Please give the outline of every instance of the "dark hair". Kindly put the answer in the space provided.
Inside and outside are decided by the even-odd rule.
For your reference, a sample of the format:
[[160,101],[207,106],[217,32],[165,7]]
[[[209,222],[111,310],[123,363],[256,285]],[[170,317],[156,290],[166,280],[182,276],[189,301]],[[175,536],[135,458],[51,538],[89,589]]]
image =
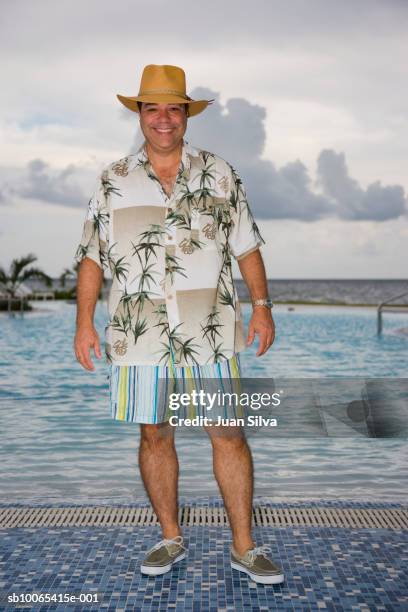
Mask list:
[[[186,116],[189,117],[189,108],[188,104],[184,104],[185,108]],[[137,104],[139,109],[139,113],[141,112],[142,108],[142,102],[138,101],[137,100]]]

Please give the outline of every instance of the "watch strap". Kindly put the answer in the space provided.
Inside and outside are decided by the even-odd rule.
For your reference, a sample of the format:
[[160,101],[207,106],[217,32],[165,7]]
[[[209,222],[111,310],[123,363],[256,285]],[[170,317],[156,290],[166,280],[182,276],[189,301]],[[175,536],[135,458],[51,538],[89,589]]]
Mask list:
[[269,298],[261,298],[252,301],[253,306],[265,306],[269,308],[271,308],[273,307],[273,303],[271,299]]

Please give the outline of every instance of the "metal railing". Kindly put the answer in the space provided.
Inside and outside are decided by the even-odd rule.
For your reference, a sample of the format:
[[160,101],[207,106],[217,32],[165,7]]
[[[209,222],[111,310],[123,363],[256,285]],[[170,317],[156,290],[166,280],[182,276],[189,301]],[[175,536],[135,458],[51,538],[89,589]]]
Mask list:
[[0,294],[0,301],[3,302],[7,302],[7,312],[11,313],[12,312],[17,312],[17,309],[12,310],[12,303],[18,303],[20,306],[19,312],[24,312],[24,304],[28,302],[28,300],[27,296],[16,297],[18,296],[12,297],[9,293],[8,295],[4,294]]
[[29,295],[29,299],[32,300],[45,300],[49,299],[53,300],[55,299],[55,295],[54,291],[35,291]]
[[382,312],[408,312],[408,305],[396,306],[395,304],[393,307],[388,305],[395,300],[404,297],[408,295],[408,291],[404,293],[393,297],[379,304],[377,308],[377,335],[380,335],[382,332]]

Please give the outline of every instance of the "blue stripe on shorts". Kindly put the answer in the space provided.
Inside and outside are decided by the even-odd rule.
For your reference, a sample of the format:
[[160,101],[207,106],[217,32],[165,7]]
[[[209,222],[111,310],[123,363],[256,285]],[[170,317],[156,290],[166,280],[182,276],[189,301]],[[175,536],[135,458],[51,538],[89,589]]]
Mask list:
[[[109,364],[109,392],[111,417],[116,420],[138,423],[154,424],[168,421],[174,413],[168,406],[170,393],[188,393],[198,386],[199,388],[208,387],[207,379],[215,379],[210,389],[216,389],[224,393],[237,391],[237,382],[241,377],[241,366],[238,352],[230,359],[212,364],[197,365],[184,367],[157,365],[139,365],[125,366]],[[192,417],[208,414],[203,406],[182,406],[177,413],[178,417],[194,418]],[[233,418],[242,415],[242,408],[238,407],[221,408],[224,417]]]

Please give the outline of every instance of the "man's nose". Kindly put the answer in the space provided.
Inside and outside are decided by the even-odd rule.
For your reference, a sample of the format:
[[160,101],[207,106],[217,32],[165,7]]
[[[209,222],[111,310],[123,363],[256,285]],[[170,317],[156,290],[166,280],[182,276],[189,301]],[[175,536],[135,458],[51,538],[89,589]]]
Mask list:
[[158,109],[159,115],[159,119],[169,119],[170,117],[170,113],[168,109],[166,108],[161,108],[163,109]]

